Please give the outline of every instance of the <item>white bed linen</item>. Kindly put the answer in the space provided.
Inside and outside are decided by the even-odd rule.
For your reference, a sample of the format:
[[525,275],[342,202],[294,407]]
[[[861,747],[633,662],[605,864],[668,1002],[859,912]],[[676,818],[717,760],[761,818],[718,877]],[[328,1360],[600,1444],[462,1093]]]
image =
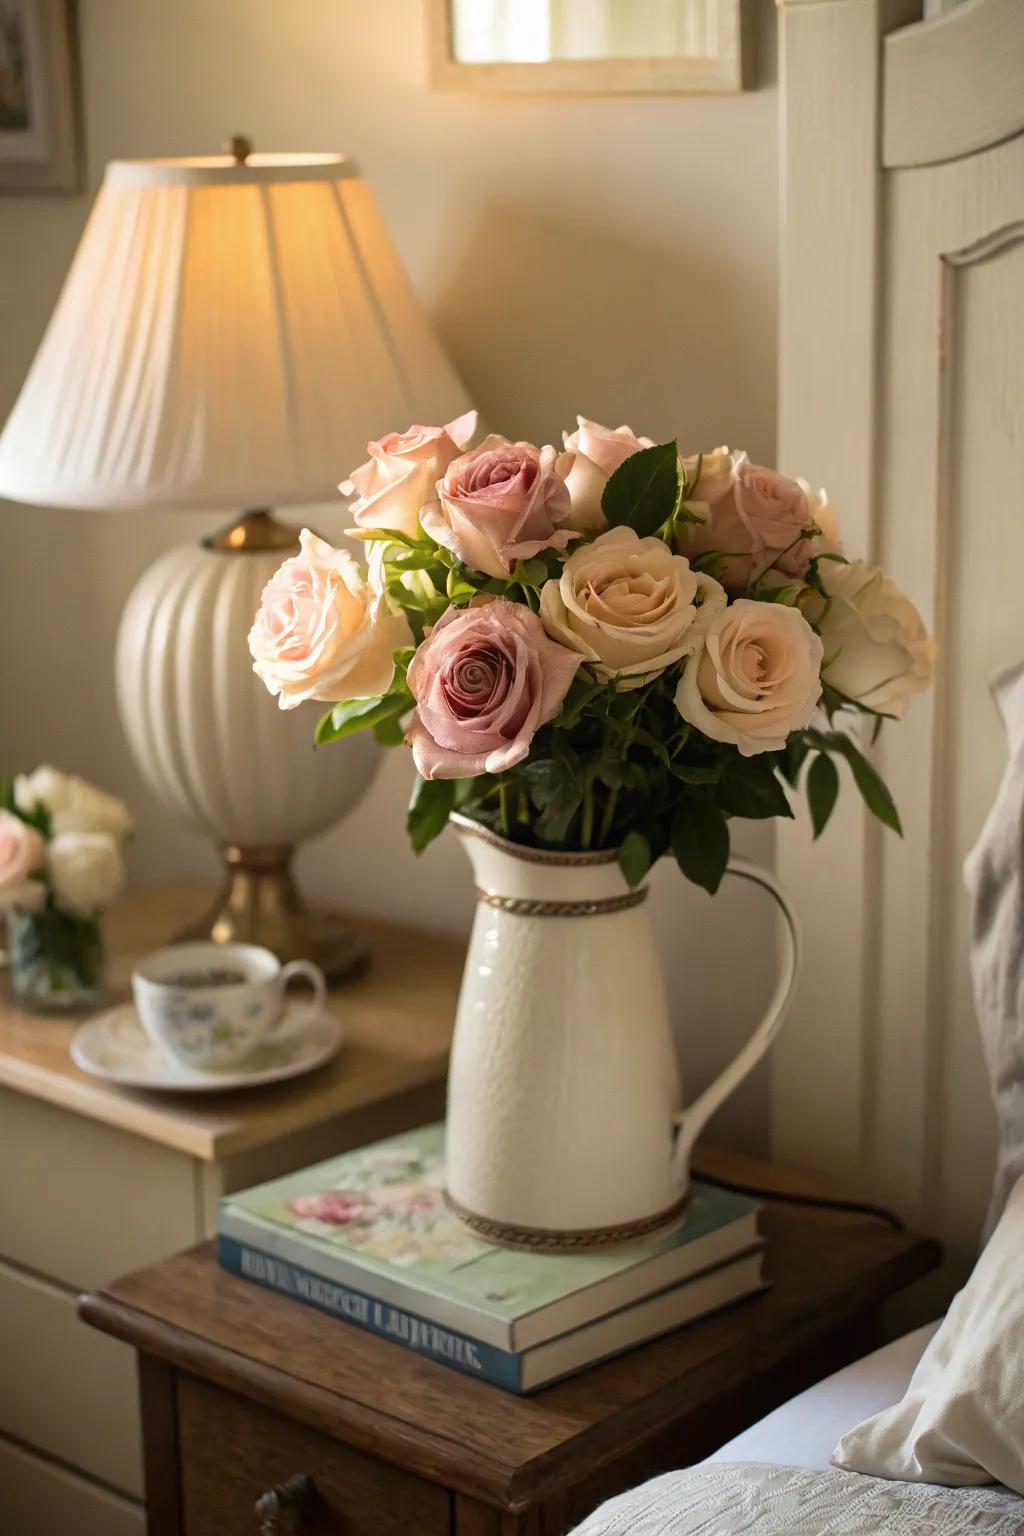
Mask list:
[[708,1457],[708,1462],[753,1462],[813,1469],[828,1469],[829,1458],[839,1438],[856,1424],[901,1400],[906,1390],[912,1373],[939,1325],[936,1321],[898,1339],[819,1382],[779,1407]]

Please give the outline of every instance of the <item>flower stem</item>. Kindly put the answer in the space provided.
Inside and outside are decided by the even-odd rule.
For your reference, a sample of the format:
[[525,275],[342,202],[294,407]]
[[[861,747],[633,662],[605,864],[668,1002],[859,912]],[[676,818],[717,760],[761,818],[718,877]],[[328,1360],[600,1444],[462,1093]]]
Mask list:
[[592,844],[594,819],[594,797],[592,784],[587,781],[583,793],[581,838],[584,850],[589,850]]
[[610,833],[614,820],[619,790],[617,786],[612,788],[606,800],[601,822],[599,834],[599,846],[604,846]]
[[499,784],[499,808],[501,829],[504,836],[508,837],[510,832],[508,798],[509,784],[503,780]]

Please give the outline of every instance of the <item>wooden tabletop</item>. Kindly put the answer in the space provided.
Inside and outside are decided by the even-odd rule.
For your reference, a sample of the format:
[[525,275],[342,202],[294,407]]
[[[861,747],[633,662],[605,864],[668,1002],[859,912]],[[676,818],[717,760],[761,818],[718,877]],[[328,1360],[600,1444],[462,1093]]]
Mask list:
[[[466,946],[452,940],[365,917],[345,916],[344,922],[370,942],[371,964],[365,976],[332,989],[328,1007],[345,1024],[346,1040],[340,1055],[315,1073],[292,1082],[223,1095],[162,1095],[117,1087],[84,1074],[70,1059],[69,1043],[80,1022],[27,1014],[14,1006],[5,982],[0,993],[0,1084],[208,1161],[253,1148],[440,1078],[445,1070]],[[211,889],[195,881],[132,890],[111,910],[105,926],[110,954],[111,1002],[130,996],[130,976],[135,958],[168,941],[177,929],[209,905]]]
[[[687,1463],[687,1424],[695,1439],[718,1405],[748,1388],[752,1395],[758,1379],[807,1353],[890,1294],[937,1265],[939,1245],[868,1218],[774,1206],[765,1211],[771,1290],[528,1398],[517,1398],[218,1269],[211,1243],[146,1268],[81,1301],[85,1320],[157,1357],[373,1454],[506,1510],[523,1509],[671,1423],[676,1466]],[[773,1169],[704,1149],[701,1168],[775,1184]],[[831,1368],[823,1357],[817,1376]]]

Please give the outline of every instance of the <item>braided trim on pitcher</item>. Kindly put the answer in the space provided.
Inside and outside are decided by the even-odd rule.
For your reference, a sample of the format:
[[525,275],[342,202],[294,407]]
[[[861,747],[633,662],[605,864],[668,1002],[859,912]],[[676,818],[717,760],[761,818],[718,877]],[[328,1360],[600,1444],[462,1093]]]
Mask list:
[[464,1206],[444,1188],[442,1195],[446,1207],[460,1221],[491,1243],[538,1252],[562,1253],[587,1251],[646,1240],[678,1224],[686,1214],[691,1202],[690,1189],[668,1208],[647,1217],[606,1227],[571,1230],[537,1228],[496,1220],[477,1214]]
[[505,896],[476,887],[476,900],[508,914],[535,917],[585,917],[609,914],[637,906],[646,900],[648,892],[646,887],[609,898],[586,900],[545,900]]

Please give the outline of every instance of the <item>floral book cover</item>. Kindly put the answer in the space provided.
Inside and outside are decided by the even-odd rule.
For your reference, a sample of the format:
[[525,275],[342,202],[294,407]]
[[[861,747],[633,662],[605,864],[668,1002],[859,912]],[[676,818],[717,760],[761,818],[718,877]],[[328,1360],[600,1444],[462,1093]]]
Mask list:
[[[757,1242],[755,1200],[696,1182],[688,1220],[680,1230],[654,1241],[609,1251],[566,1256],[516,1252],[486,1243],[461,1224],[448,1210],[443,1199],[444,1124],[440,1123],[342,1155],[222,1200],[219,1231],[225,1236],[396,1304],[423,1310],[426,1296],[449,1303],[443,1318],[449,1325],[469,1327],[487,1318],[509,1339],[515,1322],[609,1282],[627,1281],[627,1295],[619,1285],[607,1311],[739,1254]],[[652,1270],[652,1284],[637,1275],[631,1288],[626,1277]]]

